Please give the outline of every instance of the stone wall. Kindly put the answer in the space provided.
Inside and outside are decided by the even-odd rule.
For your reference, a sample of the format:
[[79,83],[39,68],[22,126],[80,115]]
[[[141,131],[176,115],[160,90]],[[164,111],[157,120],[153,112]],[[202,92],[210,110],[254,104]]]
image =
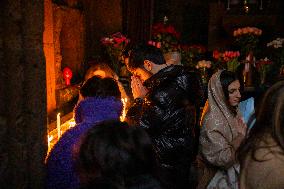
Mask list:
[[47,102],[47,110],[48,114],[49,114],[56,109],[56,79],[55,58],[54,37],[54,30],[53,11],[52,0],[44,0],[44,30],[43,37],[44,53],[46,61],[46,82]]
[[100,40],[101,38],[119,31],[122,32],[122,5],[121,0],[110,0],[106,1],[96,0],[83,0],[84,5],[83,5],[86,16],[86,56],[87,54],[86,61],[91,60],[95,58],[100,57],[101,53],[101,45]]
[[45,68],[45,61],[43,51],[43,27],[44,1],[16,0],[5,0],[1,2],[1,29],[0,44],[1,52],[0,56],[1,68],[0,82],[1,80],[0,102],[1,106],[0,111],[0,151],[1,155],[0,168],[0,178],[1,188],[29,188],[34,189],[39,188],[43,188],[44,176],[44,160],[47,148],[46,135],[46,91]]
[[[66,102],[59,97],[60,91],[67,87],[64,80],[62,71],[65,67],[69,67],[73,73],[71,84],[77,84],[81,82],[83,77],[84,72],[85,50],[85,37],[86,33],[85,28],[85,16],[79,1],[71,0],[65,2],[61,1],[44,0],[45,3],[44,8],[45,12],[44,25],[45,28],[43,37],[44,45],[44,52],[46,60],[47,97],[47,108],[49,121],[52,121],[52,115],[56,113],[57,109],[60,109]],[[70,94],[69,99],[73,100],[76,96],[71,96]]]
[[84,13],[80,10],[73,8],[63,6],[59,6],[53,3],[53,19],[54,23],[53,30],[55,54],[56,83],[56,88],[61,88],[65,86],[62,75],[62,71],[65,67],[69,67],[73,73],[73,77],[71,82],[76,83],[80,82],[81,79],[82,81],[84,69],[83,65],[85,56],[85,22]]

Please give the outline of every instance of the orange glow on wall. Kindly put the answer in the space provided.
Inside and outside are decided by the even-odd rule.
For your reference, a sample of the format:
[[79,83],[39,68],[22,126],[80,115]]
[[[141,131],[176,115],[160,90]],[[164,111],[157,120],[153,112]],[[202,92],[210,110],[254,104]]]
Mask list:
[[47,112],[49,113],[55,110],[56,108],[56,100],[55,91],[56,87],[55,74],[55,59],[54,61],[55,55],[54,47],[53,34],[53,16],[52,1],[50,0],[44,0],[44,24],[43,43],[44,52],[46,63],[46,83],[47,89],[46,87],[47,97]]

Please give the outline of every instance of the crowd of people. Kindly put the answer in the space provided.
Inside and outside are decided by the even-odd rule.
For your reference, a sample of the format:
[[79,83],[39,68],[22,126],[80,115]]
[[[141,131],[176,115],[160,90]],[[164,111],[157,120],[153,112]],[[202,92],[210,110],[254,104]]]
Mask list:
[[225,70],[217,70],[212,76],[208,84],[208,96],[205,95],[201,78],[198,72],[189,69],[181,65],[167,63],[160,49],[149,45],[136,45],[127,52],[124,57],[127,68],[131,73],[131,86],[133,100],[130,105],[124,122],[119,120],[122,110],[121,96],[126,94],[116,75],[103,73],[95,69],[90,73],[86,74],[86,80],[80,90],[80,99],[74,109],[74,117],[77,125],[64,133],[51,151],[46,161],[47,175],[46,185],[48,189],[68,189],[72,188],[91,189],[202,189],[279,189],[284,188],[284,134],[284,81],[279,81],[269,88],[258,103],[254,103],[253,99],[242,100],[243,86],[242,79],[235,73]]

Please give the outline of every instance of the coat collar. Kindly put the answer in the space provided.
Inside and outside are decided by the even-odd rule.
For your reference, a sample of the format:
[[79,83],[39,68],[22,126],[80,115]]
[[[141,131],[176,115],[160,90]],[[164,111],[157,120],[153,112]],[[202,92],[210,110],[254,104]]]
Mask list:
[[110,119],[115,119],[119,118],[120,115],[122,110],[122,103],[120,100],[113,97],[100,98],[96,97],[87,97],[76,105],[74,109],[74,116],[76,124],[83,122],[94,123],[98,121],[100,121]]
[[183,66],[177,65],[172,65],[167,67],[166,67],[162,69],[157,73],[153,75],[148,79],[144,82],[144,86],[148,89],[152,89],[167,81],[172,80],[183,71]]

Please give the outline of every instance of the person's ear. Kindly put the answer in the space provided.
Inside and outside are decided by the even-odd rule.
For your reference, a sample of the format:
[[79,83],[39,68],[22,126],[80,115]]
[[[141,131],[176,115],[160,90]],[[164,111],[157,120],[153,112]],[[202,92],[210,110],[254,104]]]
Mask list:
[[151,71],[152,69],[152,62],[148,60],[145,60],[144,63],[144,67],[147,71]]

